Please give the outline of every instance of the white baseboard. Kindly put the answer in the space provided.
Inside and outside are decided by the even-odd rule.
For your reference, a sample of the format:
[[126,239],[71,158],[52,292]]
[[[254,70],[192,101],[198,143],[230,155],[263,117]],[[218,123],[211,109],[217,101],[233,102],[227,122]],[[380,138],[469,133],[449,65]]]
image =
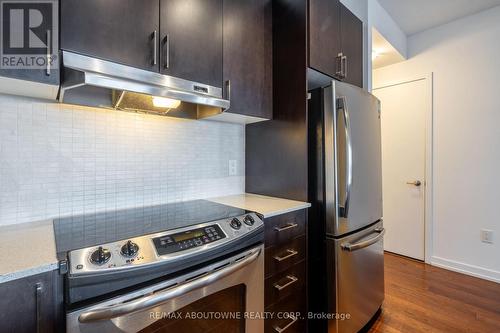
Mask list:
[[476,277],[487,280],[495,282],[500,283],[500,271],[497,271],[484,268],[455,261],[453,260],[445,259],[440,257],[432,256],[430,264],[439,267],[453,271]]

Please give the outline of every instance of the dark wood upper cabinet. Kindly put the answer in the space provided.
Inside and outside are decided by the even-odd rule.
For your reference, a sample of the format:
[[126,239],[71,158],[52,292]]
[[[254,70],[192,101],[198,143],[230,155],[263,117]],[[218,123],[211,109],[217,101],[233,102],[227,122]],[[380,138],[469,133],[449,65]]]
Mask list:
[[340,12],[340,4],[339,0],[309,0],[309,67],[333,77],[337,74],[338,69],[336,60],[338,56],[342,51],[341,47]]
[[309,38],[308,53],[308,61],[309,67],[329,76],[358,86],[363,88],[363,23],[353,13],[337,0],[309,0],[308,20],[308,34]]
[[230,99],[231,105],[227,112],[240,114],[268,119],[272,119],[272,9],[271,0],[260,0],[244,1],[224,0],[223,6],[223,21],[224,25],[223,36],[223,76],[225,97]]
[[222,88],[222,0],[160,0],[161,64],[160,69],[161,73]]
[[[158,71],[159,11],[159,0],[66,0],[61,0],[61,49],[95,57],[151,71]],[[155,42],[155,30],[157,38]]]
[[22,278],[0,284],[0,332],[32,333],[33,332],[64,332],[63,284],[62,276],[56,271],[48,272]]
[[344,81],[363,88],[363,26],[362,21],[357,18],[351,11],[341,4],[340,7],[340,20],[341,42],[342,52],[345,57],[344,72],[345,70],[343,81]]

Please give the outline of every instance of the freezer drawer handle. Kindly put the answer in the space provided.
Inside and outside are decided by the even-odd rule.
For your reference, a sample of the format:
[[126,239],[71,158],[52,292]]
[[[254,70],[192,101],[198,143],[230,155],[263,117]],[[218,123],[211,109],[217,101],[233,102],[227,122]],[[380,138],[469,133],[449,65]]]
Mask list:
[[296,223],[291,223],[284,226],[276,227],[273,229],[278,232],[284,231],[290,229],[297,227],[298,227],[298,224]]
[[286,251],[287,255],[281,256],[273,256],[275,257],[273,258],[279,262],[283,261],[292,257],[298,254],[298,251],[291,249],[287,249]]
[[368,240],[357,243],[352,244],[350,243],[345,243],[341,244],[341,248],[344,250],[349,251],[353,251],[364,248],[376,243],[382,239],[385,233],[385,229],[383,228],[378,228],[373,230],[375,231],[373,232],[378,233],[378,235]]
[[285,331],[291,326],[298,320],[298,317],[292,316],[289,317],[292,319],[287,325],[282,328],[281,328],[278,326],[277,325],[273,327],[276,332],[281,333]]
[[103,320],[109,320],[118,317],[120,317],[158,306],[180,296],[197,289],[205,287],[223,278],[232,274],[253,262],[259,257],[261,252],[260,248],[256,248],[249,251],[246,257],[227,266],[221,269],[208,274],[196,279],[181,283],[176,286],[160,292],[147,295],[129,302],[90,310],[81,314],[78,319],[80,323],[88,323]]
[[280,291],[284,289],[298,281],[298,278],[293,275],[287,275],[286,277],[289,281],[286,283],[282,285],[275,283],[274,286],[278,291]]

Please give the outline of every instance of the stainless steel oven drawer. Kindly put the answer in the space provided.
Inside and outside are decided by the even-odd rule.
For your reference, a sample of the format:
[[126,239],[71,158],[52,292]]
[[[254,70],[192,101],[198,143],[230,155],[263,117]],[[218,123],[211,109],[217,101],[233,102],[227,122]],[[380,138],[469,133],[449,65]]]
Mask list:
[[354,333],[359,331],[373,316],[381,306],[384,298],[384,262],[383,241],[384,231],[382,221],[346,237],[327,240],[327,251],[328,303],[328,312],[338,314],[338,318],[328,321],[328,333]]

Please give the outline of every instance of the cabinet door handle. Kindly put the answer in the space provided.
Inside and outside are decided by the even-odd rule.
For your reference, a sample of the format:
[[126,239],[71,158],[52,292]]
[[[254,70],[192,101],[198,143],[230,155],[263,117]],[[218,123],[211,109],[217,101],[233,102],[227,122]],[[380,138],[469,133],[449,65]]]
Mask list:
[[343,67],[342,72],[343,78],[346,78],[347,76],[348,63],[347,62],[347,56],[343,55],[342,58],[342,63],[344,64]]
[[284,226],[276,227],[273,229],[278,232],[280,232],[290,229],[298,227],[298,224],[296,223],[290,223]]
[[226,94],[226,99],[230,101],[231,97],[231,82],[230,80],[226,80],[225,82]]
[[298,281],[298,278],[293,275],[287,275],[286,277],[289,281],[286,283],[282,285],[275,283],[274,286],[278,291],[280,291],[284,289]]
[[43,289],[43,285],[39,282],[40,283],[36,283],[36,332],[39,333],[41,332],[41,301]]
[[51,30],[47,30],[46,35],[47,40],[46,55],[46,75],[49,76],[51,75]]
[[286,252],[287,254],[283,256],[279,256],[279,255],[274,256],[274,259],[279,262],[283,261],[292,257],[298,254],[298,251],[291,249],[287,249]]
[[155,30],[152,35],[153,37],[153,61],[152,65],[157,65],[157,53],[158,35],[157,30]]
[[165,54],[164,69],[169,69],[170,63],[170,39],[169,34],[166,34],[165,38],[164,39],[164,44],[166,49]]
[[336,70],[335,75],[336,73],[337,78],[342,78],[343,72],[343,53],[339,53],[335,59],[335,64]]
[[285,326],[281,328],[278,326],[277,325],[273,327],[276,332],[281,333],[285,331],[298,320],[298,317],[292,316],[289,317],[292,319],[286,326]]

